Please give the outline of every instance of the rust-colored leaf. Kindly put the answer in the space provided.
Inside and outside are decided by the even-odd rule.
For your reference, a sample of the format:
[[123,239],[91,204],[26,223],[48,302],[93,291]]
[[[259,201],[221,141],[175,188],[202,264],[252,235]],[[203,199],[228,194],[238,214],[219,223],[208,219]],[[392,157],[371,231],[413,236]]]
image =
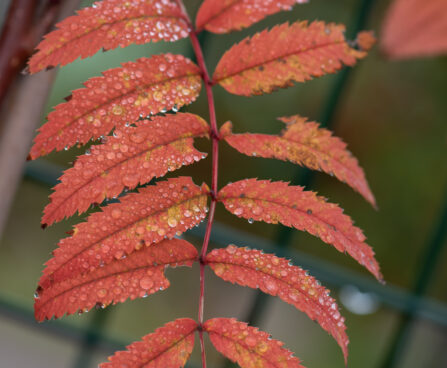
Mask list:
[[222,202],[229,211],[239,217],[243,217],[251,221],[262,221],[275,224],[280,223],[284,225],[308,232],[318,237],[325,242],[332,245],[340,252],[346,252],[371,272],[377,279],[382,280],[378,264],[374,257],[374,253],[370,246],[366,244],[364,234],[358,227],[354,226],[350,217],[344,215],[342,209],[336,205],[328,202],[322,197],[317,196],[314,192],[304,191],[302,187],[296,186],[289,186],[284,182],[271,182],[267,180],[246,179],[226,185],[218,194],[218,200]]
[[215,249],[207,255],[206,260],[217,276],[227,281],[252,288],[259,288],[264,292],[280,298],[308,315],[312,320],[316,320],[326,331],[330,333],[341,347],[346,362],[348,353],[347,348],[349,341],[345,331],[344,319],[340,314],[336,303],[329,295],[329,291],[320,285],[318,281],[299,267],[291,265],[289,261],[269,254],[265,254],[258,250],[251,250],[230,245],[225,249]]
[[282,347],[283,343],[277,340],[272,339],[268,333],[261,331],[254,327],[250,327],[246,323],[240,322],[233,318],[214,318],[205,322],[204,329],[209,335],[211,341],[215,348],[226,357],[235,362],[242,368],[303,368],[298,358],[293,356],[293,353]]
[[40,321],[54,317],[58,318],[66,314],[72,314],[78,311],[86,311],[96,306],[102,308],[108,305],[123,302],[128,298],[133,299],[146,296],[167,288],[170,284],[164,275],[165,266],[191,265],[198,255],[197,251],[194,246],[184,240],[170,239],[149,247],[144,247],[140,250],[131,254],[126,259],[116,259],[102,267],[93,267],[92,270],[86,269],[84,273],[72,273],[65,280],[56,281],[46,287],[38,286],[35,302],[35,318]]
[[205,0],[202,4],[197,15],[196,22],[196,27],[198,30],[205,29],[214,33],[226,33],[235,30],[240,30],[249,26],[263,19],[267,16],[276,13],[280,11],[289,10],[297,3],[305,3],[309,0]]
[[118,196],[124,188],[133,189],[139,184],[145,184],[155,177],[160,177],[171,171],[198,161],[207,156],[193,148],[193,138],[207,135],[209,128],[207,123],[197,115],[186,113],[179,113],[174,115],[156,116],[151,121],[145,120],[137,122],[135,127],[126,127],[114,130],[114,137],[108,137],[105,144],[91,147],[90,153],[79,157],[72,168],[68,169],[60,179],[61,183],[57,184],[54,192],[50,197],[52,202],[46,206],[42,222],[49,225],[64,218],[73,215],[76,210],[80,213],[86,211],[92,203],[101,203],[104,199]]
[[138,193],[133,193],[121,198],[120,203],[112,204],[89,216],[87,222],[76,225],[72,236],[61,240],[58,247],[54,252],[54,257],[48,261],[42,277],[39,283],[44,288],[53,282],[60,281],[68,277],[73,277],[89,270],[93,270],[116,259],[120,259],[145,246],[149,246],[166,238],[171,238],[199,224],[206,216],[207,193],[209,189],[205,185],[201,188],[195,185],[189,177],[181,177],[160,182],[154,186],[150,186],[140,189]]
[[279,159],[285,161],[289,161],[314,170],[321,170],[329,174],[334,175],[341,181],[346,183],[358,192],[375,207],[375,200],[367,182],[365,175],[358,162],[346,148],[346,144],[341,139],[332,136],[330,131],[319,127],[317,122],[308,122],[306,118],[297,115],[278,119],[286,124],[286,129],[278,136],[262,134],[231,134],[231,122],[222,126],[221,132],[227,142],[241,153],[251,156]]
[[317,21],[310,24],[304,21],[291,24],[285,23],[247,38],[227,51],[217,65],[213,79],[230,93],[248,96],[269,93],[277,89],[291,86],[293,81],[298,82],[303,82],[312,78],[335,72],[341,68],[343,64],[350,66],[354,65],[357,59],[367,56],[365,51],[357,50],[350,46],[344,36],[344,26],[331,23]]
[[406,59],[411,58],[433,56],[447,53],[447,1],[443,0],[427,0],[423,1],[415,0],[394,0],[389,9],[382,29],[381,46],[384,53],[389,57],[393,59]]
[[179,368],[184,367],[191,354],[194,344],[194,334],[197,329],[197,324],[194,320],[187,318],[183,318],[170,322],[159,328],[154,332],[143,337],[141,341],[135,342],[128,346],[126,351],[119,351],[109,358],[109,362],[100,364],[99,368],[138,368],[142,367],[149,368]]
[[46,35],[44,40],[37,46],[38,52],[29,60],[29,68],[31,73],[35,73],[43,69],[60,65],[66,65],[79,57],[84,58],[91,56],[101,49],[108,50],[118,47],[125,47],[133,43],[142,44],[160,41],[175,41],[188,36],[189,32],[188,25],[176,1],[162,1],[140,0],[135,1],[105,0],[100,2],[96,2],[93,7],[80,10],[77,15],[69,17],[56,25],[57,29]]
[[200,92],[201,80],[199,68],[188,59],[180,55],[165,54],[140,59],[135,62],[124,63],[122,68],[111,69],[103,73],[102,77],[93,78],[84,83],[86,88],[74,91],[71,99],[67,102],[56,106],[55,110],[49,114],[47,123],[40,128],[30,153],[32,160],[48,153],[55,149],[59,151],[77,144],[84,144],[92,138],[98,138],[109,133],[112,128],[135,122],[138,118],[158,113],[165,109],[178,108],[194,101]]

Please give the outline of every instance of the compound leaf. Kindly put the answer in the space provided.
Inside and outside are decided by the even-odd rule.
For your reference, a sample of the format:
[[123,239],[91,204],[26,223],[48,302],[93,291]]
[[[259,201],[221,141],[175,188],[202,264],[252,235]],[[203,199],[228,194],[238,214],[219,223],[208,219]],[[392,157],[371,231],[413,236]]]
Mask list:
[[[306,21],[290,24],[286,23],[276,26],[270,30],[265,30],[236,44],[223,55],[216,68],[213,79],[230,93],[247,96],[269,93],[279,88],[285,88],[291,86],[293,81],[301,82],[330,73],[334,73],[344,65],[353,66],[357,60],[366,56],[366,51],[357,50],[350,46],[344,36],[344,26],[331,23],[316,21],[309,25]],[[366,45],[367,41],[363,40],[362,45]],[[373,37],[368,33],[369,37]]]
[[56,281],[46,287],[39,286],[36,292],[35,307],[35,318],[40,321],[54,317],[58,318],[66,314],[72,314],[78,311],[86,311],[96,306],[102,308],[108,305],[123,302],[128,298],[133,299],[146,296],[167,288],[170,284],[164,275],[165,266],[191,265],[197,258],[198,254],[196,248],[185,240],[171,239],[159,243],[150,247],[145,247],[123,259],[116,259],[102,267],[96,267],[81,274],[75,273],[61,281]]
[[233,147],[241,153],[251,156],[270,158],[274,158],[295,163],[316,170],[321,170],[329,174],[334,175],[341,181],[346,183],[358,192],[375,207],[376,203],[368,184],[364,173],[358,162],[346,148],[346,144],[341,139],[332,136],[330,131],[319,127],[318,123],[310,122],[305,118],[297,115],[289,117],[284,117],[279,119],[286,124],[286,129],[278,136],[262,134],[231,134],[231,122],[224,125],[221,130],[225,140]]
[[298,3],[304,3],[308,0],[216,0],[205,0],[202,4],[197,15],[196,22],[196,27],[200,32],[201,28],[214,33],[226,33],[235,30],[240,30],[249,26],[263,19],[267,16],[283,10],[291,10],[292,6]]
[[138,118],[158,113],[167,109],[178,108],[195,100],[201,90],[201,80],[199,68],[188,59],[180,55],[165,54],[139,59],[135,62],[124,63],[122,68],[111,69],[103,73],[102,77],[93,78],[84,83],[86,88],[74,91],[71,99],[67,102],[56,106],[55,110],[48,115],[48,122],[41,127],[30,153],[30,158],[34,159],[47,154],[55,149],[59,151],[72,146],[77,143],[84,144],[92,138],[98,138],[109,133],[114,126],[121,127],[126,124],[135,122]]
[[171,238],[199,224],[206,217],[208,188],[205,184],[201,188],[195,185],[189,177],[181,177],[159,182],[155,185],[139,189],[139,193],[132,193],[120,199],[120,203],[110,204],[101,211],[90,215],[86,222],[78,224],[74,229],[72,236],[61,240],[57,249],[53,252],[54,256],[48,261],[39,285],[45,288],[51,283],[95,269],[116,259],[120,259],[145,246],[150,246],[166,238]]
[[207,255],[206,260],[217,276],[227,281],[252,288],[259,288],[265,293],[276,296],[307,314],[312,320],[316,320],[325,330],[331,334],[341,347],[346,361],[348,352],[347,347],[349,341],[345,331],[344,319],[340,314],[336,303],[329,295],[329,291],[320,285],[318,281],[299,267],[291,265],[289,261],[269,254],[265,254],[258,250],[251,250],[230,245],[225,249],[215,249]]
[[79,57],[84,58],[91,56],[101,49],[108,50],[118,47],[125,47],[133,43],[142,44],[160,41],[175,41],[188,36],[189,32],[188,25],[176,1],[157,1],[139,0],[135,1],[109,0],[94,3],[93,7],[81,9],[77,15],[69,17],[56,25],[57,29],[46,35],[44,40],[37,46],[38,52],[29,60],[29,69],[31,73],[36,73],[43,69],[70,63]]
[[235,362],[242,368],[304,368],[297,357],[294,357],[292,352],[282,347],[283,343],[277,340],[271,339],[269,334],[259,330],[235,319],[223,318],[215,318],[209,320],[204,323],[204,329],[209,335],[211,341],[215,348],[226,357]]
[[174,115],[157,116],[150,120],[137,121],[136,127],[125,127],[115,130],[113,137],[108,137],[106,143],[98,146],[92,146],[90,153],[79,157],[72,168],[68,169],[60,179],[61,183],[57,184],[54,192],[50,197],[51,203],[46,206],[42,222],[49,225],[64,218],[73,215],[76,210],[80,213],[86,211],[92,203],[101,203],[104,199],[118,196],[124,188],[133,189],[139,184],[145,184],[155,177],[160,177],[173,170],[193,163],[207,156],[193,148],[193,138],[207,135],[209,128],[207,123],[197,115],[185,113],[179,113]]
[[267,180],[247,179],[226,185],[218,194],[218,200],[224,204],[227,210],[239,217],[243,217],[252,221],[262,221],[275,224],[280,223],[287,226],[306,231],[318,237],[325,242],[332,245],[340,252],[346,252],[371,272],[377,279],[382,280],[378,264],[374,257],[374,253],[370,246],[365,243],[365,237],[360,229],[354,226],[350,217],[344,215],[342,209],[336,205],[328,202],[323,198],[310,191],[304,191],[302,187],[296,186],[289,186],[284,182],[271,182]]
[[154,332],[143,337],[141,341],[135,342],[128,346],[126,351],[119,351],[109,358],[109,362],[100,364],[100,368],[135,368],[139,367],[152,368],[166,367],[167,368],[179,368],[184,367],[191,354],[194,344],[194,334],[197,329],[197,324],[194,320],[187,318],[183,318],[170,322],[159,328]]

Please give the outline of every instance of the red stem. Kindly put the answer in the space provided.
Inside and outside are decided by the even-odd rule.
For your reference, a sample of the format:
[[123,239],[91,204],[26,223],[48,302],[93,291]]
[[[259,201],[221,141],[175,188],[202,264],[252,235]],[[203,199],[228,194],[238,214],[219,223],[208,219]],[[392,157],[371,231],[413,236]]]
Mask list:
[[190,38],[199,67],[200,68],[206,91],[208,103],[210,124],[210,134],[212,141],[212,174],[211,190],[210,194],[211,198],[211,202],[207,225],[200,255],[200,291],[198,313],[199,333],[202,361],[202,368],[206,368],[206,359],[203,335],[204,305],[205,277],[204,273],[205,265],[205,259],[209,243],[214,218],[217,199],[218,181],[218,156],[219,138],[212,87],[213,84],[209,76],[201,46],[197,37],[197,33],[191,21],[181,0],[177,0],[185,15],[188,20],[190,29]]

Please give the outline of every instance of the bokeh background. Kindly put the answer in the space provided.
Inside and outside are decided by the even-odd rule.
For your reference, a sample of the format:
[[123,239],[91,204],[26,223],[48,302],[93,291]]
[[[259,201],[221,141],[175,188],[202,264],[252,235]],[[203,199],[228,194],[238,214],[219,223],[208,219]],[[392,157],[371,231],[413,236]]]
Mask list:
[[[342,308],[351,341],[349,367],[375,368],[384,367],[447,367],[447,252],[445,232],[447,213],[447,58],[443,56],[402,61],[389,61],[376,46],[369,57],[353,68],[264,96],[249,98],[232,96],[219,87],[215,89],[219,125],[228,120],[233,122],[235,132],[278,133],[282,128],[276,117],[299,114],[330,125],[331,129],[346,142],[365,170],[380,207],[377,212],[347,186],[322,173],[312,175],[290,163],[242,156],[222,142],[221,148],[219,180],[221,185],[247,177],[304,183],[311,189],[341,205],[364,231],[380,262],[387,285],[381,285],[351,259],[305,233],[284,231],[280,225],[250,224],[225,212],[223,206],[218,206],[212,247],[221,247],[233,242],[240,246],[262,247],[268,251],[278,252],[306,268],[332,290]],[[198,297],[198,268],[167,269],[171,287],[146,299],[131,301],[101,310],[38,324],[33,319],[33,294],[45,262],[59,240],[81,218],[77,217],[59,223],[44,231],[40,230],[40,217],[56,178],[83,150],[75,149],[47,156],[24,166],[23,178],[18,186],[0,242],[0,367],[94,367],[114,351],[176,318],[196,316]],[[252,321],[281,341],[300,358],[307,367],[343,367],[343,358],[336,343],[321,328],[291,306],[273,297],[258,298],[256,291],[225,283],[207,271],[205,318],[220,316]],[[375,30],[378,37],[390,1],[340,0],[313,0],[290,11],[274,15],[244,31],[221,35],[205,34],[202,40],[209,69],[213,70],[223,52],[246,36],[281,22],[316,19],[346,24],[349,35],[360,25]],[[58,72],[47,103],[45,114],[74,89],[80,88],[83,81],[123,62],[168,51],[193,57],[189,41],[185,40],[172,44],[160,43],[114,50],[66,66]],[[192,166],[181,169],[167,176],[191,175],[197,183],[210,181],[210,157]],[[229,366],[207,342],[208,366],[219,368]],[[199,100],[184,110],[208,117],[206,100],[203,91]],[[200,228],[184,236],[199,247],[202,229]],[[198,343],[188,366],[198,368],[200,361]],[[200,1],[187,0],[189,14],[195,14]],[[8,10],[9,0],[0,2],[0,23]],[[203,151],[210,151],[210,142],[204,140],[197,143]],[[83,7],[92,1],[81,1]]]

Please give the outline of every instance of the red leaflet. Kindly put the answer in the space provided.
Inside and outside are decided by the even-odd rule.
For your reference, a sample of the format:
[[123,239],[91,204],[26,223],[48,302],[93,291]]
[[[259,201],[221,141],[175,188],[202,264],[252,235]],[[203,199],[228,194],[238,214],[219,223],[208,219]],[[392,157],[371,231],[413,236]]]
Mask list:
[[153,1],[141,0],[125,2],[121,0],[105,0],[100,2],[96,2],[93,7],[80,10],[76,16],[68,17],[57,25],[58,29],[46,35],[44,40],[37,47],[38,51],[29,62],[30,73],[35,73],[45,68],[53,67],[59,64],[66,65],[79,57],[85,58],[94,54],[102,48],[108,50],[118,47],[125,47],[133,43],[140,44],[162,40],[167,41],[175,41],[188,36],[189,32],[187,23],[175,1]]
[[133,299],[146,296],[167,288],[170,284],[164,275],[165,266],[191,265],[198,255],[194,246],[183,240],[171,239],[133,253],[124,259],[116,259],[102,267],[98,267],[81,274],[74,273],[62,281],[57,281],[46,287],[40,286],[37,291],[37,297],[35,301],[35,318],[39,321],[53,317],[58,318],[66,314],[72,314],[78,311],[86,311],[95,306],[102,308],[108,305],[123,302],[128,298]]
[[227,210],[239,217],[243,217],[252,221],[262,221],[275,224],[280,223],[287,226],[306,231],[320,238],[325,242],[332,245],[341,252],[346,252],[366,268],[378,279],[382,279],[378,264],[374,257],[374,252],[365,242],[365,237],[360,229],[354,226],[350,217],[344,215],[342,209],[335,204],[329,203],[322,197],[318,197],[314,192],[304,191],[302,187],[289,185],[283,182],[271,182],[267,180],[246,179],[225,186],[218,194],[218,198],[225,206]]
[[205,0],[202,4],[197,15],[196,22],[196,26],[199,31],[204,28],[209,31],[215,33],[226,33],[233,30],[239,30],[247,27],[263,19],[267,16],[283,10],[291,10],[292,6],[298,3],[305,3],[309,0]]
[[329,295],[329,291],[320,285],[318,281],[300,268],[289,264],[288,260],[268,254],[264,254],[258,250],[251,250],[230,245],[225,249],[216,249],[207,255],[206,260],[217,276],[227,281],[252,288],[259,288],[264,292],[280,298],[308,315],[312,320],[316,320],[321,326],[333,336],[342,349],[346,363],[348,354],[347,347],[349,341],[345,331],[344,319],[340,314],[336,303]]
[[93,78],[84,83],[86,88],[73,91],[73,97],[67,102],[56,106],[55,110],[49,114],[47,123],[40,128],[30,153],[32,159],[50,153],[53,149],[61,150],[79,143],[86,143],[92,138],[97,138],[110,132],[113,127],[121,127],[128,123],[135,122],[139,117],[158,113],[165,109],[178,108],[194,101],[200,92],[201,84],[201,79],[198,67],[188,59],[180,55],[165,54],[140,59],[135,62],[124,63],[122,68],[111,69],[103,73],[103,77]]
[[306,118],[297,115],[278,119],[287,124],[285,130],[278,136],[262,134],[231,134],[231,123],[227,123],[221,127],[221,133],[229,144],[243,154],[268,158],[274,158],[295,163],[316,170],[321,170],[336,177],[350,186],[357,191],[374,206],[376,206],[375,200],[367,182],[363,171],[356,160],[346,148],[346,144],[337,137],[333,137],[330,131],[319,127],[316,122],[308,122]]
[[382,29],[381,48],[388,57],[395,59],[404,59],[417,57],[430,56],[447,53],[447,1],[443,0],[427,0],[423,1],[415,0],[395,0],[390,7]]
[[242,368],[303,368],[298,358],[294,357],[290,351],[282,347],[283,343],[277,340],[271,339],[268,333],[261,331],[254,327],[249,327],[246,323],[240,322],[234,319],[224,318],[214,318],[205,322],[204,326],[204,330],[208,332],[211,342],[218,351],[231,360],[236,363]]
[[171,238],[199,224],[206,216],[207,193],[209,189],[205,184],[202,188],[195,185],[189,177],[180,177],[161,182],[154,186],[150,186],[140,189],[138,193],[132,193],[120,199],[121,203],[111,204],[98,212],[90,215],[87,221],[76,226],[72,237],[60,240],[58,248],[53,252],[55,257],[48,261],[39,285],[45,288],[53,282],[58,282],[69,277],[73,277],[89,270],[93,271],[102,265],[107,264],[116,259],[120,259],[145,246],[149,246],[166,238]]
[[197,329],[197,324],[194,320],[187,318],[183,318],[168,323],[154,332],[143,337],[142,341],[135,342],[128,346],[126,351],[119,351],[109,358],[109,362],[100,364],[99,368],[135,368],[139,367],[152,368],[179,368],[184,367],[191,354],[194,344],[194,334]]
[[207,156],[193,148],[193,138],[207,135],[209,130],[208,124],[197,115],[185,113],[179,113],[174,115],[156,116],[151,121],[145,120],[137,122],[135,127],[125,127],[114,131],[114,137],[108,137],[105,144],[97,146],[92,146],[90,154],[81,156],[76,161],[73,168],[67,170],[61,178],[61,183],[55,186],[55,191],[50,197],[52,202],[46,206],[42,222],[49,225],[64,218],[73,215],[76,210],[80,213],[86,211],[92,203],[100,203],[106,198],[116,197],[125,188],[133,189],[139,184],[148,183],[153,177],[160,177],[171,171],[198,161]]
[[301,82],[330,73],[334,72],[341,68],[343,64],[351,66],[355,64],[356,60],[366,56],[366,52],[357,50],[349,46],[344,36],[344,26],[335,24],[317,21],[310,24],[304,21],[291,24],[286,23],[264,31],[242,41],[227,51],[217,65],[213,79],[229,92],[234,94],[248,96],[269,93],[277,89],[291,86],[293,81]]

